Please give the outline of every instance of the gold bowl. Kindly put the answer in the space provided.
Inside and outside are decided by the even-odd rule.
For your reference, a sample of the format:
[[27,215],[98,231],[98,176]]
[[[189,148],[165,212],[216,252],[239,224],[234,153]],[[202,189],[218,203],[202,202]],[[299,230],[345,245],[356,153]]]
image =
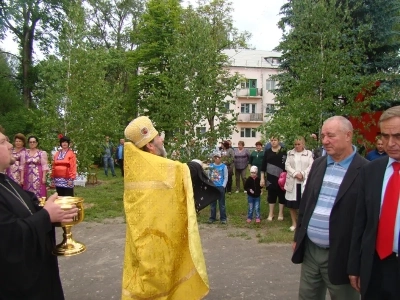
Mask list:
[[83,198],[79,197],[71,197],[59,197],[54,202],[62,207],[60,208],[67,210],[77,206],[78,210],[78,213],[71,222],[54,223],[56,227],[62,227],[63,231],[63,241],[59,244],[53,249],[53,254],[59,256],[72,256],[83,252],[86,250],[86,246],[83,244],[74,240],[72,237],[71,227],[83,221],[84,217]]

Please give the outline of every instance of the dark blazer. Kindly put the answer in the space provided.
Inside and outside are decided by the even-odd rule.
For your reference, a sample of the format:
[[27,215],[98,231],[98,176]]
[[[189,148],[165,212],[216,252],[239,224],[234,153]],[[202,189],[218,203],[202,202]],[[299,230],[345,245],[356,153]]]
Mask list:
[[361,169],[360,176],[360,189],[357,200],[356,216],[354,221],[353,238],[351,245],[348,267],[348,274],[356,276],[360,276],[361,295],[364,296],[370,280],[375,251],[376,238],[380,212],[382,187],[384,176],[388,162],[389,157],[383,157],[373,161]]
[[[356,206],[356,200],[359,187],[359,172],[362,166],[369,162],[356,153],[343,179],[330,215],[329,226],[330,230],[329,235],[329,242],[330,246],[328,264],[328,274],[330,282],[337,285],[342,284],[348,284],[349,280],[347,272],[347,264],[352,234],[353,223]],[[302,198],[300,203],[298,221],[294,239],[296,246],[292,258],[292,263],[302,263],[304,255],[307,232],[308,225],[316,205],[322,184],[327,165],[327,156],[323,156],[315,160],[310,171]]]
[[206,174],[200,164],[196,162],[191,161],[187,163],[189,168],[191,175],[192,184],[194,196],[195,208],[196,212],[198,212],[206,207],[210,204],[220,199],[221,193],[219,190]]

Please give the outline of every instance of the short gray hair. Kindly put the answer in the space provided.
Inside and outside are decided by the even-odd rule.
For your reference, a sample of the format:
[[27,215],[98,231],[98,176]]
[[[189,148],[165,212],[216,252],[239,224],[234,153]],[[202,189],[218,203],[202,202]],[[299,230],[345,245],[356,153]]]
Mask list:
[[379,125],[379,127],[382,122],[394,117],[400,117],[400,106],[395,106],[393,107],[392,107],[383,112],[379,120],[378,125]]
[[334,116],[325,120],[323,124],[325,124],[328,122],[333,121],[337,121],[340,123],[342,131],[345,132],[353,132],[353,126],[350,121],[346,118],[342,116]]

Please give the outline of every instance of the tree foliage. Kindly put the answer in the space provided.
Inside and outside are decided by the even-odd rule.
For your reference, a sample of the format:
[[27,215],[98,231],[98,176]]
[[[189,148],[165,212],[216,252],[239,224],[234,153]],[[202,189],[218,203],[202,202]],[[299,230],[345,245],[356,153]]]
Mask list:
[[[149,0],[144,11],[144,0],[87,1],[19,0],[15,1],[0,1],[1,13],[0,38],[6,31],[13,34],[21,50],[18,71],[8,68],[12,78],[8,81],[0,79],[0,89],[7,84],[12,88],[8,94],[18,106],[13,115],[7,111],[7,117],[25,134],[34,134],[40,137],[42,148],[47,151],[58,145],[58,133],[66,134],[70,137],[77,152],[80,170],[84,169],[98,157],[101,142],[106,134],[115,139],[122,137],[123,129],[130,120],[140,114],[149,115],[159,130],[166,132],[166,141],[181,151],[181,159],[186,160],[203,155],[215,146],[217,139],[229,137],[234,129],[236,115],[226,107],[232,100],[231,94],[241,77],[228,71],[228,57],[222,53],[224,49],[245,47],[249,34],[240,32],[233,26],[231,2],[223,0],[200,1],[197,7],[182,8],[180,0]],[[38,46],[45,57],[38,62],[33,64],[33,44]],[[198,128],[207,126],[211,129],[201,135]],[[21,115],[31,122],[25,122]],[[18,96],[21,89],[23,97]]]
[[[247,33],[240,33],[234,28],[231,16],[231,3],[224,1],[202,1],[195,9],[191,6],[183,10],[179,7],[177,1],[150,1],[139,28],[138,41],[138,50],[134,54],[139,64],[141,70],[136,79],[138,83],[138,107],[140,112],[147,114],[154,120],[158,127],[166,133],[166,139],[172,149],[179,152],[180,160],[187,160],[206,156],[216,144],[218,139],[229,137],[234,129],[236,122],[236,115],[226,107],[232,100],[231,94],[241,78],[238,74],[231,74],[228,69],[228,57],[222,53],[224,49],[246,46]],[[200,129],[206,127],[210,128],[204,134],[200,134]],[[172,5],[167,9],[164,5]],[[161,12],[168,11],[170,15]]]
[[[266,135],[272,134],[285,137],[289,143],[298,135],[308,136],[311,132],[318,132],[323,120],[332,115],[357,116],[370,109],[370,104],[377,103],[392,98],[390,83],[395,82],[397,75],[394,71],[398,68],[397,56],[398,46],[393,47],[388,44],[393,44],[391,38],[386,39],[376,39],[381,33],[376,33],[373,10],[364,11],[365,1],[359,0],[344,1],[326,0],[301,0],[299,1],[289,1],[282,9],[283,16],[280,25],[284,32],[282,41],[277,49],[282,51],[282,62],[281,67],[283,72],[274,78],[279,81],[279,88],[276,92],[276,103],[278,109],[271,121],[263,129]],[[364,93],[367,97],[363,103],[353,101],[359,93]],[[387,88],[375,89],[376,81],[382,81]],[[393,25],[385,32],[386,37],[393,36]],[[398,13],[386,10],[388,19]],[[371,55],[371,53],[377,53],[378,49],[387,49],[378,55]],[[355,19],[355,15],[363,11],[362,18]],[[386,67],[381,63],[386,60]]]
[[70,136],[76,150],[80,170],[84,170],[100,156],[100,145],[105,135],[116,136],[123,128],[118,115],[123,112],[120,106],[122,90],[118,82],[106,80],[112,59],[110,52],[106,49],[90,49],[85,40],[86,31],[84,9],[79,5],[70,4],[68,17],[64,20],[63,29],[57,46],[58,50],[58,56],[51,56],[39,64],[39,81],[36,97],[41,100],[38,101],[37,122],[36,130],[38,135],[42,136],[47,144],[43,145],[49,149],[57,144],[57,134],[61,133]]
[[63,18],[65,11],[63,5],[70,1],[40,0],[2,0],[0,3],[0,24],[1,40],[5,37],[4,33],[8,32],[12,34],[13,38],[18,44],[20,52],[19,58],[21,62],[20,72],[21,88],[23,92],[23,97],[26,108],[32,107],[33,103],[32,94],[36,79],[33,64],[34,42],[42,51],[47,52],[53,40],[54,36],[59,31],[60,22]]
[[29,120],[30,112],[25,109],[23,102],[18,89],[18,82],[16,79],[11,66],[12,64],[10,59],[4,54],[0,54],[0,124],[7,130],[7,134],[11,139],[14,134],[21,132],[25,132],[33,124]]

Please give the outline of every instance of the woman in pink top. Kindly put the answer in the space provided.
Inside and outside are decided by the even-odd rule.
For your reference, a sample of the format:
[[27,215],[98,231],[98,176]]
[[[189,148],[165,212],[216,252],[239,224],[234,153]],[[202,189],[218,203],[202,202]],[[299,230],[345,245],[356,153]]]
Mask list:
[[23,179],[23,189],[29,191],[33,192],[37,197],[47,197],[46,184],[46,175],[49,169],[48,164],[48,160],[47,153],[37,148],[39,143],[38,138],[34,136],[30,136],[28,139],[29,147],[26,151],[24,156],[21,157],[21,166],[22,170],[21,175]]
[[19,133],[14,136],[14,146],[12,151],[12,155],[15,159],[15,163],[8,168],[6,170],[6,174],[17,183],[17,184],[22,185],[21,167],[21,157],[25,155],[25,148],[26,138],[23,134]]

